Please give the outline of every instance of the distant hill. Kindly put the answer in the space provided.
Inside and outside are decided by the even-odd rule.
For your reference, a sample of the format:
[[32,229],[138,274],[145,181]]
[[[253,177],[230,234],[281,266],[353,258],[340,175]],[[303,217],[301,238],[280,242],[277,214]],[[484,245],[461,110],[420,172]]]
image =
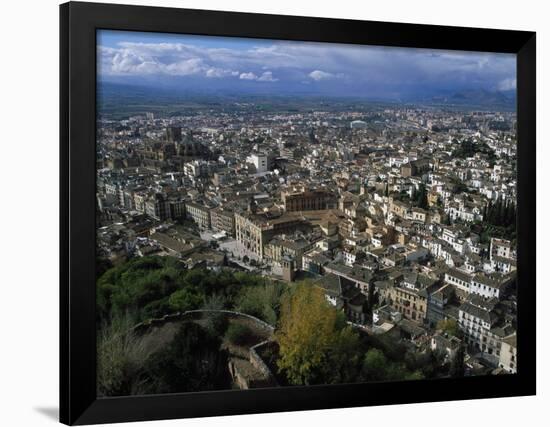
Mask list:
[[176,96],[175,91],[173,90],[161,87],[154,87],[142,85],[128,84],[116,83],[112,82],[98,81],[97,88],[97,95],[104,98],[115,97],[147,98],[153,96]]
[[515,91],[509,91],[505,92],[497,91],[475,90],[456,92],[449,95],[435,95],[430,98],[430,102],[437,104],[451,105],[472,106],[495,107],[515,108],[516,99],[515,95]]
[[321,102],[325,109],[338,109],[365,108],[367,104],[409,105],[420,104],[462,110],[490,109],[511,111],[515,110],[515,91],[502,92],[483,90],[473,90],[443,93],[421,93],[397,99],[380,97],[342,96],[319,96],[314,93],[279,93],[275,92],[255,93],[235,89],[201,88],[155,86],[116,82],[98,81],[97,90],[98,109],[103,113],[123,117],[133,114],[140,114],[146,111],[179,113],[190,108],[195,109],[205,105],[215,108],[230,104],[251,101],[266,111],[272,109],[280,110],[282,109],[298,111],[318,108]]

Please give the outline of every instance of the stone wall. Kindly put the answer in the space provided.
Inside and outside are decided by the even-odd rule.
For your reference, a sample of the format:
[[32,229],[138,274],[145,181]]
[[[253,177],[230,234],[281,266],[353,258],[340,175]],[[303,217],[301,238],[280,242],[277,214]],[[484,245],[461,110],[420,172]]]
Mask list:
[[275,385],[279,385],[278,384],[273,374],[269,368],[258,354],[257,349],[267,345],[272,341],[266,340],[255,345],[250,348],[250,363],[263,374],[272,381]]
[[184,312],[179,312],[163,316],[162,318],[155,318],[144,321],[136,325],[132,329],[136,332],[143,333],[151,327],[158,327],[169,322],[199,319],[205,314],[214,313],[224,313],[229,317],[250,319],[267,332],[273,333],[275,329],[273,326],[251,315],[244,313],[228,310],[218,310],[200,309],[198,310],[192,310]]
[[[272,372],[259,355],[256,350],[268,344],[272,341],[267,339],[249,348],[248,355],[248,360],[243,353],[244,358],[240,357],[233,357],[229,359],[228,368],[230,373],[235,383],[239,388],[244,389],[262,387],[277,387],[278,384]],[[171,322],[175,322],[199,320],[206,315],[213,313],[224,313],[228,318],[239,319],[244,319],[253,322],[255,327],[266,332],[267,336],[272,337],[275,328],[262,320],[248,314],[229,310],[213,310],[204,309],[200,310],[194,310],[166,315],[161,318],[153,318],[135,325],[132,329],[135,333],[144,334],[152,328],[157,328]]]

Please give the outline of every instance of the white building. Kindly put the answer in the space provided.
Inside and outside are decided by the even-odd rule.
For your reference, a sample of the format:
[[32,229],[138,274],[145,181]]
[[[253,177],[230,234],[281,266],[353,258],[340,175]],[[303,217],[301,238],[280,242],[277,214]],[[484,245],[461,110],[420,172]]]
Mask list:
[[495,300],[486,301],[477,297],[473,297],[461,305],[459,309],[459,328],[463,331],[466,344],[471,348],[491,356],[490,361],[497,365],[500,356],[501,338],[497,333],[498,328],[494,328],[499,316],[494,311]]
[[502,340],[499,361],[499,366],[504,369],[510,373],[517,373],[517,338],[515,333],[507,337]]
[[455,268],[451,268],[447,273],[446,271],[444,278],[444,282],[450,284],[459,290],[467,294],[471,293],[470,292],[470,286],[472,278],[468,273]]
[[516,269],[516,257],[515,250],[513,249],[510,241],[502,239],[492,238],[490,246],[490,265],[492,270],[501,272],[506,274]]
[[262,153],[255,153],[253,154],[252,154],[246,158],[246,162],[254,165],[257,173],[263,173],[267,172],[269,167],[268,162],[268,156]]

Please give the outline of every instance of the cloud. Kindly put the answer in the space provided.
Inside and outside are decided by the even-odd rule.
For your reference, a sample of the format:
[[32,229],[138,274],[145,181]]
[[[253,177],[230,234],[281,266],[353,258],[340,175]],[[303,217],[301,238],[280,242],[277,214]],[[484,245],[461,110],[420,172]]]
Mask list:
[[334,74],[332,73],[319,70],[315,70],[308,74],[310,78],[316,81],[328,80],[337,78],[341,78],[345,77],[343,73],[338,73]]
[[163,63],[162,68],[165,73],[172,75],[180,76],[184,76],[193,75],[201,73],[205,71],[205,66],[202,59],[198,58],[192,58],[165,65]]
[[270,82],[274,82],[278,81],[278,79],[273,77],[273,75],[271,71],[267,71],[263,73],[262,74],[258,79],[258,81]]
[[497,89],[500,91],[504,91],[515,90],[516,88],[516,78],[506,78],[502,80],[498,83]]
[[241,73],[239,77],[242,80],[257,80],[258,78],[258,76],[252,72],[249,72],[245,73]]
[[253,72],[240,73],[239,78],[242,80],[256,81],[263,82],[274,82],[278,81],[278,79],[273,77],[273,75],[271,71],[267,71],[258,76]]
[[207,68],[202,58],[181,56],[172,58],[169,60],[158,55],[152,55],[144,49],[127,47],[117,49],[106,49],[100,52],[100,70],[106,74],[123,75],[143,75],[164,74],[182,76],[198,74],[206,72]]
[[206,71],[206,77],[211,78],[221,78],[229,76],[239,76],[239,72],[237,71],[227,69],[215,68],[211,68]]
[[100,41],[98,49],[98,72],[100,76],[117,78],[129,76],[136,80],[149,76],[151,81],[158,77],[160,82],[190,77],[216,79],[216,87],[231,86],[233,79],[268,83],[279,82],[278,86],[292,91],[309,87],[309,90],[338,92],[355,94],[367,93],[371,96],[382,96],[386,93],[400,94],[433,91],[449,92],[467,89],[507,90],[515,88],[515,56],[506,54],[381,47],[324,43],[302,42],[180,36],[167,38],[165,42],[144,42],[144,35],[140,33],[126,35],[124,41],[117,41],[107,46]]
[[319,81],[334,78],[334,75],[330,73],[319,70],[315,70],[308,74],[310,78],[316,81]]

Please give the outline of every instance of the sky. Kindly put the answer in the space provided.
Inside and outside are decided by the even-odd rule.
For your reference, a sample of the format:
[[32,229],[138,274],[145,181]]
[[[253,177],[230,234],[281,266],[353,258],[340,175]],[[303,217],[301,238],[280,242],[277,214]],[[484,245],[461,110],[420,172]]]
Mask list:
[[257,39],[101,30],[97,35],[99,81],[172,89],[260,93],[333,95],[396,99],[411,97],[441,95],[480,90],[495,92],[515,93],[516,79],[516,57],[512,54],[503,54],[386,47]]

